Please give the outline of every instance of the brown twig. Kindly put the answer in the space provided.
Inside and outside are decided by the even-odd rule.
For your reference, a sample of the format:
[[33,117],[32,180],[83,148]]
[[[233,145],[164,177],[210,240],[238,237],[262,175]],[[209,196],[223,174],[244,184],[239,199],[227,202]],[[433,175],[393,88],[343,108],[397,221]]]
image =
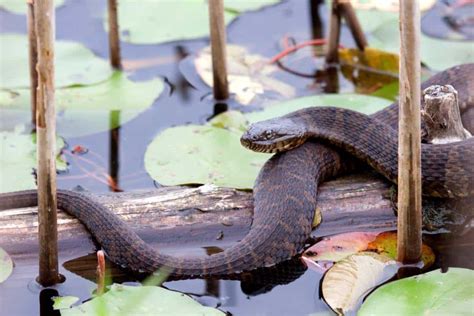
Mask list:
[[355,12],[352,5],[349,1],[341,1],[339,4],[339,9],[343,18],[345,19],[353,37],[359,50],[364,50],[368,45],[365,35],[359,22]]
[[54,75],[54,49],[55,27],[55,13],[53,0],[34,1],[34,9],[36,21],[35,26],[37,37],[38,62],[37,66],[38,76],[37,112],[36,120],[37,126],[37,144],[38,166],[37,172],[38,188],[38,215],[39,229],[38,233],[39,245],[39,273],[38,282],[44,286],[56,284],[61,280],[58,269],[57,228],[56,173],[55,157],[56,137],[55,107],[54,98],[55,94]]
[[103,250],[99,250],[98,252],[97,250],[97,289],[96,294],[99,296],[105,293],[105,255]]
[[338,1],[334,0],[331,5],[330,24],[329,34],[328,39],[328,43],[326,55],[326,63],[330,64],[333,63],[337,63],[339,59],[338,54],[338,49],[340,38],[341,20],[341,16],[340,12],[338,8]]
[[34,0],[27,0],[27,9],[28,13],[27,20],[28,35],[29,49],[29,57],[30,79],[30,92],[31,114],[31,121],[33,130],[36,130],[36,110],[38,79],[38,74],[36,69],[38,56],[37,49],[37,42],[35,26]]
[[117,0],[108,0],[108,15],[109,37],[109,50],[110,62],[113,68],[117,69],[121,69],[122,67],[120,48],[120,40],[118,23],[117,4]]
[[420,12],[418,0],[400,0],[400,85],[399,128],[398,171],[398,239],[397,247],[398,261],[408,264],[419,262],[421,257],[422,238],[421,188],[421,142],[420,119],[420,58],[419,54],[420,32]]
[[210,30],[213,74],[213,84],[214,98],[217,100],[224,100],[229,97],[226,60],[226,31],[224,17],[224,11],[223,0],[209,0],[208,4],[209,8]]

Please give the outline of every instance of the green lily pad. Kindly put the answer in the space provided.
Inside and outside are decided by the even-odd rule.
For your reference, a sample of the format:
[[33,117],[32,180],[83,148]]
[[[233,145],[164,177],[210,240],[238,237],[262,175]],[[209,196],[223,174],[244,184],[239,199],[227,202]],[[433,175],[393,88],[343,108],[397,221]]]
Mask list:
[[[209,34],[209,23],[207,1],[203,0],[172,1],[166,0],[159,0],[138,2],[135,0],[120,0],[118,11],[119,24],[121,35],[121,40],[137,44],[145,44],[162,43],[171,41],[191,39],[208,36]],[[229,9],[224,12],[225,23],[230,23],[237,15],[237,11],[257,9],[265,5],[277,3],[280,0],[257,0],[253,1],[243,0],[234,0],[230,1],[225,1],[224,6]],[[104,24],[107,29],[107,18],[104,18]]]
[[[12,132],[8,131],[0,131],[0,172],[2,180],[0,183],[0,193],[17,191],[36,188],[35,179],[32,173],[37,164],[36,155],[36,140],[35,135],[22,134],[18,129]],[[63,171],[67,169],[66,163],[58,157],[56,164],[57,170]],[[59,154],[60,150],[64,145],[62,138],[57,138],[57,154]]]
[[0,283],[4,282],[11,274],[13,270],[13,262],[12,260],[6,251],[1,248],[0,249]]
[[79,298],[74,296],[60,296],[56,297],[53,297],[52,299],[54,303],[53,306],[53,308],[57,310],[60,309],[67,309],[69,308],[75,303],[79,300]]
[[[55,42],[55,81],[56,87],[65,87],[73,85],[85,85],[97,83],[106,79],[112,74],[112,70],[109,65],[108,61],[95,56],[93,52],[79,43],[67,41],[59,40]],[[12,34],[0,34],[0,47],[8,47],[8,49],[3,49],[0,55],[0,68],[1,72],[0,81],[0,88],[29,88],[30,82],[28,56],[28,43],[26,35]]]
[[143,286],[139,287],[114,284],[108,292],[81,305],[68,309],[61,309],[60,311],[62,316],[87,315],[131,315],[131,314],[144,316],[148,315],[152,316],[164,315],[168,316],[179,315],[217,315],[224,316],[224,313],[214,308],[202,306],[188,295],[154,286]]
[[457,268],[450,268],[445,274],[438,270],[393,282],[379,288],[370,295],[365,301],[358,313],[359,316],[372,315],[466,315],[472,315],[474,303],[474,271],[469,269]]
[[[429,67],[436,70],[443,70],[458,64],[465,63],[474,62],[474,52],[472,42],[453,41],[434,38],[428,36],[421,33],[420,59]],[[397,12],[388,12],[372,10],[356,10],[360,22],[363,30],[371,35],[368,39],[369,45],[388,52],[399,53],[400,48],[398,14]],[[446,47],[449,47],[449,59],[446,55]]]
[[[25,0],[0,0],[0,8],[2,8],[8,11],[18,14],[26,14],[27,9],[26,11],[27,6]],[[55,7],[57,8],[63,5],[64,4],[64,0],[55,0],[54,3]]]
[[266,107],[264,111],[250,113],[246,115],[249,122],[252,123],[263,120],[284,115],[290,112],[304,108],[314,106],[334,106],[358,111],[369,115],[389,105],[389,101],[381,98],[364,95],[354,94],[325,94],[321,95],[317,95],[299,98],[279,103],[276,105]]
[[[215,117],[209,124],[204,126],[194,125],[182,126],[166,129],[149,144],[145,156],[145,168],[152,178],[163,185],[198,184],[204,184],[209,183],[225,187],[244,188],[252,188],[256,177],[261,167],[270,156],[269,154],[256,153],[242,147],[240,143],[240,137],[246,126],[242,115],[234,112],[227,112]],[[371,113],[388,105],[389,101],[374,97],[359,95],[322,95],[300,98],[278,104],[267,108],[263,111],[244,115],[249,122],[253,122],[283,115],[295,110],[311,106],[326,105],[339,106],[359,110],[365,113]]]
[[[164,89],[163,79],[159,78],[148,81],[135,82],[128,79],[123,72],[115,72],[109,79],[98,84],[87,86],[77,86],[56,90],[57,132],[65,137],[86,135],[114,128],[133,118],[151,105]],[[10,129],[14,126],[29,122],[30,93],[28,89],[19,90],[0,93],[0,126],[4,129]]]

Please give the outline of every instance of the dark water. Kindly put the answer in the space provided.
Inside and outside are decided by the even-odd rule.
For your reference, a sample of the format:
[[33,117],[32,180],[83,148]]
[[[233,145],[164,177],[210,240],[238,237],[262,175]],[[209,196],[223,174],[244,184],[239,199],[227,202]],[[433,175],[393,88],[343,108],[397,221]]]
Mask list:
[[[145,59],[155,57],[170,58],[174,61],[164,63],[135,71],[131,76],[135,80],[146,80],[157,77],[165,78],[166,86],[164,91],[151,107],[127,123],[111,131],[81,137],[67,138],[68,151],[78,145],[86,147],[89,152],[82,156],[98,165],[116,180],[118,188],[128,191],[159,186],[145,172],[143,158],[147,146],[160,131],[172,126],[193,123],[201,124],[217,113],[226,109],[255,110],[259,106],[252,106],[244,109],[233,101],[227,104],[215,103],[210,95],[210,89],[197,80],[187,81],[180,70],[179,62],[209,44],[207,38],[188,41],[181,41],[159,45],[135,45],[122,43],[122,55],[125,60]],[[168,288],[195,294],[202,303],[211,306],[219,305],[221,309],[236,315],[285,315],[332,314],[319,297],[320,274],[311,271],[307,271],[294,281],[286,286],[278,286],[266,293],[258,295],[248,295],[241,290],[242,282],[220,280],[211,284],[203,280],[194,280],[166,282]],[[299,42],[313,38],[319,38],[327,33],[327,7],[316,5],[317,1],[292,0],[254,12],[246,13],[237,18],[228,28],[228,42],[244,46],[251,52],[270,57],[281,51],[280,40],[289,33]],[[107,36],[102,27],[102,14],[106,2],[95,0],[68,0],[65,5],[57,10],[57,38],[80,42],[103,58],[108,58]],[[41,309],[47,309],[49,299],[42,298],[41,291],[33,281],[37,274],[36,259],[36,258],[13,257],[17,264],[12,277],[16,282],[6,282],[0,285],[0,315],[38,315]],[[326,84],[316,75],[322,64],[322,59],[311,58],[311,50],[305,57],[288,58],[286,66],[307,76],[299,76],[286,72],[280,73],[277,78],[293,85],[300,96],[326,92],[347,92],[355,90],[341,75],[337,75],[339,87],[335,89]],[[101,182],[84,174],[83,168],[88,168],[87,163],[70,161],[69,172],[58,176],[58,188],[69,189],[79,186],[94,193],[113,190],[104,177]],[[78,296],[83,300],[88,299],[96,284],[62,268],[61,272],[66,276],[67,281],[57,287],[57,294]],[[445,247],[438,263],[442,265],[472,267],[472,256],[462,256],[466,249]],[[26,17],[0,11],[0,32],[26,33]],[[61,263],[87,254],[70,251],[61,251]],[[355,46],[346,28],[342,31],[342,42],[347,46]],[[185,62],[182,66],[186,72],[193,72]],[[444,240],[447,236],[439,236],[435,241]],[[446,249],[459,249],[453,253]],[[472,233],[467,240],[472,240]]]

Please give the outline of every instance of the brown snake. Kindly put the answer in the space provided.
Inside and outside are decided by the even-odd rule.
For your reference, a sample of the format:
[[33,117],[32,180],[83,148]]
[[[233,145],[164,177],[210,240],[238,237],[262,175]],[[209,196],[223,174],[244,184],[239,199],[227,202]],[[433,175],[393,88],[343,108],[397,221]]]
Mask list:
[[[293,113],[282,118],[263,122],[252,126],[242,139],[244,145],[261,151],[275,136],[284,143],[273,144],[265,150],[285,147],[290,137],[301,146],[292,150],[274,155],[263,167],[256,181],[254,191],[254,219],[249,233],[238,243],[222,252],[206,257],[176,257],[162,254],[148,245],[112,212],[83,193],[58,190],[58,207],[77,218],[84,224],[104,250],[111,261],[136,272],[153,273],[161,267],[168,267],[173,277],[184,278],[214,276],[227,277],[259,267],[272,266],[301,252],[310,234],[316,203],[318,184],[340,174],[350,166],[350,153],[368,163],[391,181],[395,181],[397,173],[396,134],[399,106],[395,103],[383,110],[369,116],[350,111],[332,108],[310,108]],[[441,196],[464,196],[473,194],[473,184],[474,138],[462,142],[445,145],[423,145],[423,192],[428,195]],[[423,84],[422,88],[435,84],[450,84],[457,88],[463,114],[474,107],[474,102],[469,93],[474,90],[474,64],[467,64],[449,69],[434,76]],[[0,194],[0,210],[38,205],[36,191],[23,191]],[[322,138],[322,143],[310,141],[303,143],[307,136]]]

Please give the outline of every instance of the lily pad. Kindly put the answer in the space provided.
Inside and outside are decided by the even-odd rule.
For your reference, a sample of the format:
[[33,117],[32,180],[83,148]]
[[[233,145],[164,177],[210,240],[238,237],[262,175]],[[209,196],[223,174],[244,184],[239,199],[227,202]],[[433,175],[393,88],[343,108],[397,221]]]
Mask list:
[[67,309],[69,308],[75,303],[79,300],[79,298],[74,296],[60,296],[56,297],[53,297],[52,299],[54,303],[53,306],[53,308],[57,310],[62,309]]
[[[0,187],[0,193],[7,192],[12,192],[16,191],[36,188],[35,179],[33,171],[37,164],[36,153],[36,141],[34,135],[26,134],[22,134],[18,129],[12,132],[6,131],[0,131],[0,172],[1,176]],[[57,170],[61,171],[66,170],[67,165],[59,156],[56,162]],[[57,154],[59,154],[60,150],[64,145],[62,138],[57,138]]]
[[[56,90],[57,132],[65,137],[87,135],[117,127],[133,118],[151,105],[164,89],[163,79],[159,78],[148,81],[135,82],[128,79],[123,72],[115,72],[109,79],[98,84],[87,86],[77,86]],[[1,115],[0,126],[4,129],[10,129],[15,125],[28,123],[29,119],[30,93],[28,89],[20,89],[15,91],[3,92],[0,96],[0,111]],[[109,119],[113,116],[114,120]]]
[[[229,92],[235,95],[235,99],[240,103],[244,105],[250,104],[256,96],[261,95],[266,91],[272,91],[286,98],[290,98],[294,96],[296,90],[291,86],[269,76],[274,72],[278,70],[276,66],[268,64],[268,59],[262,56],[255,54],[249,54],[247,50],[243,47],[235,45],[227,45],[227,60],[228,82]],[[194,60],[195,69],[201,78],[208,86],[213,87],[213,82],[212,59],[210,47],[204,47],[196,56]]]
[[[421,34],[420,52],[421,61],[431,68],[437,70],[442,70],[458,64],[465,63],[474,62],[474,51],[472,48],[472,42],[453,41],[434,38]],[[399,30],[398,13],[373,10],[356,10],[360,22],[363,30],[371,35],[368,39],[369,45],[382,50],[398,54],[400,45],[399,36]],[[447,58],[445,50],[449,46],[449,58]]]
[[349,314],[355,312],[364,297],[371,290],[377,286],[393,277],[397,272],[399,267],[396,261],[389,258],[389,257],[369,252],[365,252],[352,255],[334,265],[328,271],[324,276],[322,283],[322,295],[327,304],[338,314]]
[[[0,8],[2,8],[8,11],[18,14],[26,14],[27,8],[26,1],[24,0],[0,0]],[[63,5],[64,4],[64,0],[55,0],[54,3],[55,7],[57,8]]]
[[[241,146],[240,141],[241,132],[247,128],[242,116],[235,113],[224,113],[215,117],[207,126],[192,125],[169,128],[156,137],[148,147],[145,156],[145,167],[150,176],[158,182],[165,185],[196,184],[204,184],[208,183],[224,187],[245,188],[252,188],[256,177],[261,167],[270,155],[250,151]],[[386,100],[362,95],[337,95],[322,95],[300,98],[278,104],[267,108],[263,111],[244,115],[249,122],[254,122],[282,115],[298,109],[311,106],[326,105],[339,106],[361,111],[365,113],[371,113],[381,109],[390,103]]]
[[61,315],[65,316],[84,315],[103,315],[102,311],[109,315],[128,315],[132,314],[145,316],[170,315],[217,315],[224,316],[224,313],[214,308],[202,306],[188,295],[154,286],[143,286],[139,287],[114,284],[107,293],[88,301],[81,305],[73,307],[69,309],[61,309]]
[[[307,249],[303,254],[303,258],[308,267],[313,268],[317,271],[324,271],[329,265],[325,261],[337,262],[342,260],[351,255],[361,252],[367,251],[385,255],[391,259],[396,260],[397,254],[397,232],[384,232],[380,233],[370,232],[350,232],[327,237]],[[429,246],[422,244],[422,259],[425,269],[429,267],[434,263],[435,257],[434,253]]]
[[[132,43],[139,44],[153,44],[179,40],[183,40],[204,37],[209,35],[209,23],[207,1],[203,0],[172,1],[166,0],[159,0],[138,2],[135,0],[121,0],[119,6],[118,12],[120,24],[121,40]],[[238,11],[258,9],[265,5],[277,3],[279,0],[257,0],[253,1],[243,0],[235,0],[231,1],[225,1],[224,6],[229,9],[224,12],[225,23],[229,23],[237,16]]]
[[[73,85],[85,85],[97,83],[107,79],[113,73],[108,61],[95,56],[93,52],[77,42],[59,40],[55,42],[55,81],[56,87],[65,87]],[[2,49],[0,56],[0,68],[1,72],[0,81],[0,88],[29,88],[30,82],[28,56],[28,43],[26,35],[10,34],[0,34],[0,46],[9,49]]]
[[369,315],[466,315],[472,315],[474,303],[474,271],[469,269],[457,268],[450,268],[445,274],[437,270],[420,275],[392,282],[379,288],[375,291],[367,298],[359,311],[358,315],[362,316]]
[[4,282],[11,274],[13,271],[13,262],[12,260],[6,251],[1,248],[0,249],[0,283]]

